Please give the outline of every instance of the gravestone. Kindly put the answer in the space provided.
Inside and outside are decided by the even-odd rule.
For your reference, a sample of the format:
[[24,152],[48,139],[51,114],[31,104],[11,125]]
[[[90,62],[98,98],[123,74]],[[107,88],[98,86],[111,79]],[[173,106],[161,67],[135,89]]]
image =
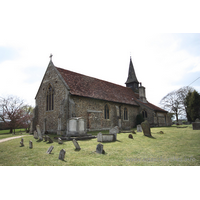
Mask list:
[[20,144],[21,146],[19,147],[23,147],[24,145],[23,141],[24,142],[23,138],[22,137],[21,140]]
[[133,139],[133,138],[132,134],[129,134],[128,138]]
[[109,134],[114,134],[115,136],[114,141],[118,140],[117,139],[117,135],[119,132],[119,128],[120,127],[116,126],[115,127],[110,129],[109,132]]
[[64,160],[66,151],[63,149],[62,149],[59,154],[59,158],[60,160]]
[[63,144],[63,142],[61,138],[58,138],[58,144]]
[[39,139],[39,140],[43,140],[42,135],[40,128],[40,126],[38,124],[36,127]]
[[53,141],[48,135],[47,138],[49,143],[53,143]]
[[73,139],[73,143],[76,148],[75,150],[81,150],[81,149],[78,143],[75,139]]
[[142,132],[142,128],[141,125],[137,125],[137,132]]
[[96,153],[103,154],[106,152],[103,150],[103,145],[99,143],[96,148]]
[[97,135],[97,142],[102,142],[103,141],[103,137],[101,132],[100,131]]
[[44,142],[47,142],[47,136],[45,136],[47,135],[43,136],[44,140]]
[[143,132],[145,136],[152,137],[151,134],[150,125],[146,119],[145,121],[141,123],[141,125]]
[[52,146],[50,146],[46,153],[50,154],[52,151],[54,147]]
[[196,121],[192,123],[193,130],[200,130],[200,120],[198,118],[195,120]]
[[33,144],[32,141],[29,141],[29,148],[33,149],[31,148],[33,148]]
[[34,131],[34,138],[37,139],[38,139],[38,135],[37,131]]

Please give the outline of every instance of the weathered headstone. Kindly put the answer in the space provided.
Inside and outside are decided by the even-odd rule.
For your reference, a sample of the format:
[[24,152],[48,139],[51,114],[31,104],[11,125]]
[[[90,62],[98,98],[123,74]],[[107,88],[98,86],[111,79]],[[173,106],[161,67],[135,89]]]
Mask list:
[[63,149],[62,149],[59,154],[59,158],[60,160],[64,160],[66,151]]
[[31,140],[29,142],[29,148],[33,148],[33,144]]
[[193,130],[200,130],[200,120],[198,118],[195,120],[196,121],[192,123]]
[[63,144],[63,142],[61,138],[58,138],[58,144]]
[[110,129],[109,132],[109,134],[114,134],[115,136],[114,141],[118,140],[117,139],[117,135],[119,132],[119,128],[120,127],[116,126],[115,127]]
[[54,147],[52,146],[50,146],[46,153],[50,154],[52,151]]
[[132,134],[129,134],[128,138],[133,139],[133,138]]
[[37,131],[34,131],[34,138],[37,139],[38,139],[38,135]]
[[73,143],[76,148],[75,150],[81,150],[81,149],[78,143],[75,139],[73,139]]
[[24,142],[23,138],[22,137],[21,140],[20,144],[21,146],[19,147],[23,147],[24,145],[23,141]]
[[106,152],[103,150],[103,145],[99,143],[96,148],[96,153],[103,154]]
[[137,132],[142,132],[142,128],[141,125],[137,125]]
[[49,136],[48,139],[49,143],[53,143],[53,141]]
[[40,128],[40,126],[38,124],[36,127],[39,139],[39,140],[43,140],[42,135]]
[[150,125],[146,119],[145,121],[141,123],[141,125],[143,132],[145,136],[152,137],[151,134]]
[[47,136],[45,136],[47,135],[43,136],[44,142],[47,142]]

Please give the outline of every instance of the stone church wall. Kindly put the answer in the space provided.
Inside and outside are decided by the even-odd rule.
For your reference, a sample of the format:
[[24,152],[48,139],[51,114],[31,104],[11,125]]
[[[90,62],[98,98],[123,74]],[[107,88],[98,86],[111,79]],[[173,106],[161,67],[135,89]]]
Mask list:
[[[136,125],[136,121],[135,120],[138,113],[138,107],[134,106],[117,103],[111,102],[109,102],[102,100],[95,99],[76,96],[72,96],[73,101],[75,105],[74,116],[79,117],[83,117],[85,120],[85,126],[86,126],[88,130],[96,130],[109,129],[112,127],[121,125],[121,128],[132,128]],[[104,110],[106,104],[108,105],[109,111],[109,119],[105,119],[105,115]],[[128,120],[124,120],[124,108],[126,107],[128,111]],[[121,108],[118,111],[117,108]],[[120,115],[119,113],[121,113],[121,117]],[[121,123],[118,122],[121,121]]]
[[[46,130],[50,132],[56,133],[58,128],[58,121],[60,117],[60,119],[62,126],[61,125],[61,130],[66,130],[67,118],[68,112],[67,107],[68,109],[68,92],[65,86],[60,78],[56,72],[54,66],[48,66],[48,67],[36,97],[37,115],[39,116],[36,116],[37,122],[35,122],[35,123],[40,125],[42,133],[43,131],[43,134]],[[47,90],[50,83],[53,88],[54,92],[54,109],[50,111],[46,111],[46,100]]]

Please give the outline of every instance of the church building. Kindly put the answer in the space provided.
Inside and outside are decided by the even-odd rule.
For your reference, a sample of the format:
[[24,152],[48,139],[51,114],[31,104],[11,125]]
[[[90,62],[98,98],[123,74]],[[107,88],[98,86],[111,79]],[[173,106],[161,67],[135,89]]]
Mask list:
[[65,135],[67,128],[68,120],[73,117],[83,117],[87,131],[96,130],[107,130],[115,126],[119,126],[120,129],[129,129],[136,126],[136,117],[138,114],[142,114],[144,119],[147,119],[151,126],[167,126],[171,125],[171,120],[168,114],[168,112],[148,102],[145,93],[145,87],[138,82],[131,58],[129,66],[128,77],[126,81],[126,87],[81,74],[57,67],[54,64],[51,58],[35,98],[36,106],[35,104],[34,115],[32,123],[33,129],[39,124],[42,132],[47,131],[51,133],[55,133]]

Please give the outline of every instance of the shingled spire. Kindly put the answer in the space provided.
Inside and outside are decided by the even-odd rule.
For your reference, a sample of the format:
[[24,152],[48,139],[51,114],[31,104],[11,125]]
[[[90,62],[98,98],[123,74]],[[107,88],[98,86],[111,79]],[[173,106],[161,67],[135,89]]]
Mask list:
[[138,85],[139,83],[136,76],[133,65],[131,57],[130,58],[129,71],[127,80],[125,84],[127,85],[125,86],[131,88],[134,92],[138,93]]

